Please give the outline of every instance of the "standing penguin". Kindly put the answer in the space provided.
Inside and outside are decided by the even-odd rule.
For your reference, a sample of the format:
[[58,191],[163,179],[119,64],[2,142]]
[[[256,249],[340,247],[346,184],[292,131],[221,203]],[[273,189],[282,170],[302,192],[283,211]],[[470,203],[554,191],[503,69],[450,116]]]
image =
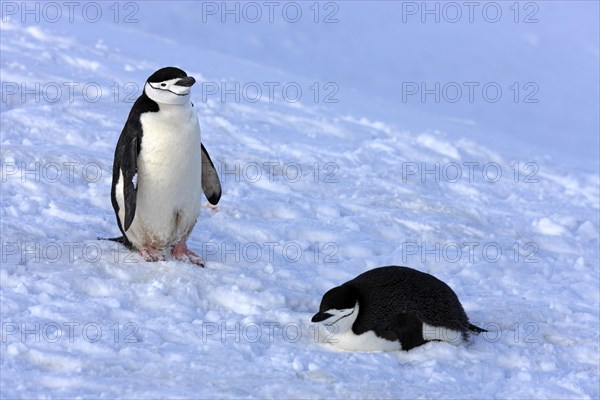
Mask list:
[[388,266],[370,270],[343,284],[328,291],[323,297],[318,313],[312,317],[312,322],[322,323],[326,331],[330,333],[328,340],[333,344],[345,350],[358,351],[377,351],[408,350],[432,340],[440,340],[455,342],[468,339],[468,332],[481,333],[485,330],[469,323],[469,319],[456,295],[448,285],[431,275],[406,267]]
[[199,216],[202,191],[212,205],[217,205],[221,195],[221,185],[213,164],[201,141],[201,133],[197,114],[190,99],[190,92],[195,79],[179,68],[167,67],[158,70],[147,79],[142,95],[134,103],[116,146],[113,168],[111,199],[122,237],[114,239],[128,247],[138,249],[146,261],[164,260],[164,251],[173,245],[171,252],[175,258],[203,266],[203,260],[185,245]]

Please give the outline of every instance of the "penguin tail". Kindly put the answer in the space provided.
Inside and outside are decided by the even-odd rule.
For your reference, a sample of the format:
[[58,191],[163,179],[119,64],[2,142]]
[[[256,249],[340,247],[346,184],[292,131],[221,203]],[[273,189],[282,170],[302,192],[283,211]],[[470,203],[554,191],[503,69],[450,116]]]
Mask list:
[[127,248],[129,249],[133,249],[133,244],[124,236],[119,236],[121,237],[107,238],[99,237],[96,239],[101,240],[106,240],[115,242],[119,243],[123,245]]
[[475,325],[471,324],[469,324],[468,329],[472,332],[476,334],[479,334],[484,332],[488,332],[488,331]]

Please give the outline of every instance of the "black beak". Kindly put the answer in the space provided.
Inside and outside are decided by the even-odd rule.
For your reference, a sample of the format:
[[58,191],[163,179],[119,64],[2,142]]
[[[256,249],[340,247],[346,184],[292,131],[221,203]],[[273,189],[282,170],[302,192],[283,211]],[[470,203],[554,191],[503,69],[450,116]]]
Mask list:
[[190,87],[195,84],[196,81],[193,77],[189,76],[188,77],[182,78],[175,83],[175,85],[179,86]]
[[329,314],[325,312],[319,312],[312,317],[311,322],[313,322],[315,323],[323,321],[333,316],[334,315]]

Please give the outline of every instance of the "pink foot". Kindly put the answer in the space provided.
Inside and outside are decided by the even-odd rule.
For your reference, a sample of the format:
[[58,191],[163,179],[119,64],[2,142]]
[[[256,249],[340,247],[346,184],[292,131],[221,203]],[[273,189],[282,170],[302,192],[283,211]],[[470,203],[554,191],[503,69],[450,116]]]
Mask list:
[[145,261],[150,262],[164,261],[165,257],[163,253],[159,250],[153,247],[149,246],[143,246],[140,250],[140,252]]
[[204,267],[204,262],[200,256],[190,250],[187,246],[185,242],[181,242],[173,246],[172,255],[177,259],[183,261],[188,261],[199,266]]

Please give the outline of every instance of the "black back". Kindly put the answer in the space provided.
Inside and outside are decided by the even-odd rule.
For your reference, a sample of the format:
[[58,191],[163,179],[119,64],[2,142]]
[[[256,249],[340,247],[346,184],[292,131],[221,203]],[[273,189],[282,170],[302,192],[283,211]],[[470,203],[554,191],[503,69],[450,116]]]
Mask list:
[[395,325],[392,320],[399,318],[408,321],[412,324],[417,321],[426,323],[430,325],[449,328],[463,333],[469,330],[469,320],[461,304],[456,295],[448,285],[431,275],[406,267],[391,266],[373,269],[358,276],[343,285],[349,285],[358,290],[360,311],[358,317],[353,326],[353,330],[357,335],[370,330],[386,330]]

